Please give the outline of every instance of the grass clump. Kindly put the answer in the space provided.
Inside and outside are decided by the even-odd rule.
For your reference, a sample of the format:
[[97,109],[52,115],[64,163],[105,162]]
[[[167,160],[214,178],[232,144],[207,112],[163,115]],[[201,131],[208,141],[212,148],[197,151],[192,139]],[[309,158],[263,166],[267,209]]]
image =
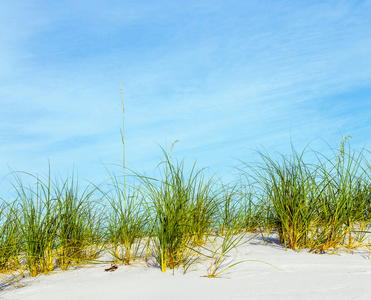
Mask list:
[[57,257],[57,264],[61,269],[65,270],[72,264],[79,264],[94,259],[98,256],[105,246],[103,241],[105,236],[103,219],[103,215],[100,209],[101,205],[92,199],[95,189],[85,188],[80,194],[79,185],[72,178],[64,182],[61,189],[57,189],[57,218],[58,222],[57,231],[57,242],[56,247]]
[[152,240],[154,247],[153,254],[163,273],[167,268],[172,269],[182,266],[186,266],[192,261],[194,254],[190,247],[192,243],[195,244],[201,244],[211,228],[215,211],[217,207],[216,202],[216,197],[211,188],[212,180],[205,181],[201,171],[195,171],[195,163],[187,176],[185,175],[184,162],[179,162],[173,163],[170,159],[170,153],[166,154],[164,150],[165,157],[164,168],[160,180],[141,176],[147,201],[148,212],[153,235]]
[[19,184],[16,189],[17,195],[16,205],[12,211],[20,230],[19,243],[23,251],[21,254],[25,262],[25,268],[29,271],[31,276],[35,276],[41,273],[48,273],[54,269],[53,252],[57,235],[57,227],[58,223],[57,216],[57,203],[56,199],[52,197],[51,182],[49,180],[45,183],[36,177],[36,184],[34,189],[25,187],[19,179]]
[[316,212],[318,219],[316,230],[315,243],[311,248],[318,252],[322,252],[332,248],[345,247],[349,249],[353,249],[356,243],[361,242],[361,235],[356,232],[365,227],[369,222],[366,217],[368,204],[370,196],[369,184],[367,178],[367,174],[370,168],[364,167],[365,159],[363,152],[357,153],[349,148],[349,152],[340,151],[339,155],[335,159],[331,160],[325,159],[325,163],[322,164],[322,176],[320,185],[320,191],[316,208]]
[[292,156],[286,157],[281,155],[279,160],[275,160],[261,152],[259,154],[263,161],[256,166],[254,166],[255,178],[260,191],[261,203],[267,209],[268,226],[271,226],[277,230],[280,241],[292,249],[301,249],[308,246],[311,228],[315,217],[313,208],[316,197],[317,188],[315,179],[316,177],[316,168],[305,164],[303,158],[304,152],[299,154],[293,149]]
[[96,203],[90,199],[94,191],[86,189],[80,194],[77,182],[72,178],[67,180],[59,187],[57,183],[51,180],[50,171],[45,180],[26,174],[35,180],[35,184],[28,187],[24,186],[19,173],[14,174],[17,182],[14,186],[16,198],[8,207],[6,219],[2,225],[4,246],[4,266],[10,263],[16,269],[23,274],[27,272],[33,277],[41,273],[48,273],[59,267],[63,270],[67,269],[71,264],[79,264],[95,259],[103,247],[102,238],[104,233],[100,213]]
[[[361,244],[369,223],[370,186],[369,181],[370,167],[365,158],[363,151],[359,152],[353,151],[349,148],[345,152],[343,140],[333,158],[328,158],[305,149],[302,153],[297,153],[293,147],[291,156],[285,156],[280,154],[275,158],[265,153],[257,151],[261,160],[252,165],[246,164],[247,170],[245,175],[253,178],[256,201],[263,209],[265,220],[261,223],[267,230],[272,229],[277,231],[280,242],[290,249],[299,250],[306,248],[316,252],[324,252],[330,249],[344,248],[351,249]],[[315,161],[309,164],[304,160],[305,154],[311,154],[315,157]]]

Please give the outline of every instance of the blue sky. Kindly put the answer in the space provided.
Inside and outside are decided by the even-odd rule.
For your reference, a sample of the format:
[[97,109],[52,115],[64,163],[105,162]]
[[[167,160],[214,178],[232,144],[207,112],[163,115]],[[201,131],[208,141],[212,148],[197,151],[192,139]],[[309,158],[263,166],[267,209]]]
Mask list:
[[38,174],[47,172],[49,159],[53,171],[65,175],[76,169],[80,177],[98,183],[108,177],[103,165],[118,164],[122,158],[121,136],[122,118],[120,82],[124,87],[126,154],[127,166],[136,170],[150,172],[162,158],[160,146],[169,147],[173,141],[179,140],[172,154],[191,163],[197,158],[198,165],[225,174],[239,159],[246,160],[257,147],[272,148],[282,153],[289,153],[291,141],[299,151],[309,143],[315,150],[326,151],[329,145],[336,148],[343,136],[352,135],[351,146],[371,148],[371,1],[249,1],[169,1],[51,1],[29,0],[24,1],[1,1],[0,26],[0,180],[9,173],[9,168]]

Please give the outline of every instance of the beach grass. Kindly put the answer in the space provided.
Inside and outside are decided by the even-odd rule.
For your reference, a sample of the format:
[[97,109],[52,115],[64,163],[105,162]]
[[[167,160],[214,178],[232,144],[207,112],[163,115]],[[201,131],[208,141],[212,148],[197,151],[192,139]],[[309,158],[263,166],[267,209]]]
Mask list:
[[[206,258],[210,261],[207,277],[216,277],[231,266],[223,266],[224,257],[243,241],[239,238],[247,232],[262,233],[277,233],[279,243],[284,247],[299,251],[306,249],[314,253],[321,253],[343,249],[352,251],[358,247],[370,246],[363,240],[369,229],[371,214],[371,173],[365,150],[357,151],[350,148],[345,138],[334,152],[332,157],[326,157],[307,148],[298,153],[293,147],[291,155],[271,154],[257,150],[259,159],[251,164],[244,162],[237,180],[227,185],[215,176],[207,179],[205,169],[198,169],[196,163],[189,164],[189,169],[184,160],[179,161],[171,157],[173,145],[168,151],[162,149],[164,158],[157,170],[160,176],[149,176],[132,172],[127,183],[125,171],[122,177],[109,172],[109,178],[104,184],[95,186],[91,184],[82,189],[74,173],[66,179],[52,178],[51,171],[43,177],[20,172],[13,172],[14,199],[10,201],[0,200],[0,272],[34,276],[43,273],[49,273],[56,269],[66,270],[72,266],[95,262],[103,252],[109,254],[113,264],[131,264],[137,261],[147,263],[151,260],[163,272],[180,268],[186,272],[190,266]],[[28,186],[23,185],[22,176],[32,177],[34,183]],[[306,159],[307,154],[312,156],[309,164]],[[215,243],[216,239],[223,239],[221,244]]]

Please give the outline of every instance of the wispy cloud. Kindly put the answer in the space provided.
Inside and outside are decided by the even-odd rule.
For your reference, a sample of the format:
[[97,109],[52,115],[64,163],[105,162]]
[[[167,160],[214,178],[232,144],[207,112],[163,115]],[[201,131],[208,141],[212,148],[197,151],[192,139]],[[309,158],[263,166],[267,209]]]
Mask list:
[[27,1],[7,4],[0,15],[0,60],[1,64],[0,77],[0,148],[2,175],[7,172],[6,165],[33,172],[45,169],[48,157],[57,170],[65,170],[66,166],[76,165],[84,177],[100,180],[105,177],[97,167],[102,162],[109,163],[121,160],[120,127],[123,127],[119,83],[123,83],[126,108],[125,121],[127,156],[129,164],[138,169],[150,169],[157,164],[160,151],[156,143],[169,145],[175,140],[181,140],[174,150],[180,157],[197,158],[201,165],[223,170],[233,162],[233,157],[244,157],[247,149],[261,145],[285,152],[290,148],[290,138],[299,148],[319,137],[336,146],[342,134],[354,134],[354,146],[370,144],[368,117],[371,113],[370,84],[371,73],[370,4],[366,1],[351,2],[323,1],[303,4],[290,1],[233,1],[227,5],[224,1],[203,2],[191,1],[186,6],[170,1],[150,2],[97,2],[93,5],[84,1],[72,1],[64,5],[43,1]]

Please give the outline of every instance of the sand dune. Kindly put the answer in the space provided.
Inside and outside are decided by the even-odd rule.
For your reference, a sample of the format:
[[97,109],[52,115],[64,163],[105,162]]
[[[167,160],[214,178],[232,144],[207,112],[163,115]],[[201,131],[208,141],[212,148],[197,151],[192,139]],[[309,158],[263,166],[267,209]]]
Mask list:
[[[17,299],[28,300],[57,300],[62,299],[77,300],[88,299],[92,300],[109,299],[371,299],[371,261],[369,251],[359,249],[352,253],[338,250],[337,254],[313,254],[306,251],[296,252],[292,250],[287,250],[281,245],[277,244],[274,235],[266,245],[259,235],[252,239],[229,254],[227,263],[245,260],[257,260],[262,262],[246,261],[233,267],[222,273],[220,278],[206,278],[209,262],[200,262],[185,274],[181,270],[162,272],[154,265],[139,264],[132,266],[126,266],[120,265],[115,272],[104,272],[109,264],[96,265],[63,272],[56,272],[52,275],[41,275],[34,279],[26,278],[21,282],[27,286],[21,288],[4,290],[0,294],[0,299],[13,300]],[[248,235],[244,238],[248,240],[252,235]]]

